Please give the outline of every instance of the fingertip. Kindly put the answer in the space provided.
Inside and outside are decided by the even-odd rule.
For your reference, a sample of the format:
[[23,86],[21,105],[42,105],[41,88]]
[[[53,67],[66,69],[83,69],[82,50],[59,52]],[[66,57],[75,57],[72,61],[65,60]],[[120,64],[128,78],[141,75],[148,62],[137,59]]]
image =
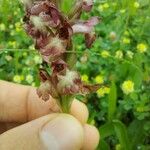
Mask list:
[[98,129],[94,126],[86,124],[84,127],[84,142],[82,150],[95,150],[97,147],[99,143],[100,137],[100,135]]
[[87,106],[83,103],[75,99],[72,103],[71,110],[71,115],[72,115],[76,118],[83,124],[85,124],[87,121],[89,116],[89,112]]
[[61,114],[56,117],[56,118],[49,122],[42,128],[40,136],[43,143],[47,149],[55,149],[68,150],[72,150],[81,149],[81,148],[83,144],[83,136],[84,138],[83,132],[83,128],[77,119],[70,115],[66,114]]

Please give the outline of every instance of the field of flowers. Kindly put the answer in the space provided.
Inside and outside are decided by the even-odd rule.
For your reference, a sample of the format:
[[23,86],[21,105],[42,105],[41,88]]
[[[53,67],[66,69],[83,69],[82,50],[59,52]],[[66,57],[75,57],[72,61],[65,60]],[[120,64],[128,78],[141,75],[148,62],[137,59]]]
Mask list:
[[[85,47],[83,37],[79,35],[74,39],[78,53],[78,60],[76,66],[82,75],[82,80],[88,83],[97,83],[101,84],[101,88],[95,94],[89,95],[86,99],[79,96],[78,98],[88,105],[90,116],[88,122],[95,125],[100,130],[101,140],[98,149],[105,150],[149,150],[150,148],[150,0],[95,0],[95,5],[89,16],[99,16],[101,18],[101,22],[96,27],[97,38],[93,46],[90,50]],[[42,59],[34,48],[33,42],[25,32],[23,28],[23,23],[22,19],[24,15],[23,5],[17,0],[12,1],[6,0],[0,0],[0,79],[1,79],[27,85],[39,86],[38,69],[42,63]],[[89,15],[85,13],[81,18],[87,18]]]

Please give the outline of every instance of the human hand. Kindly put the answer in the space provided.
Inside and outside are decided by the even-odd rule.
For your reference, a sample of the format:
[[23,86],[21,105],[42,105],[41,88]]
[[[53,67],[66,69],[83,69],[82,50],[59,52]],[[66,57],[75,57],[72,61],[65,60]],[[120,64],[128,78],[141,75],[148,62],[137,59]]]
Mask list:
[[94,150],[98,144],[99,140],[99,134],[96,128],[93,126],[86,124],[88,117],[88,111],[86,106],[82,103],[74,99],[71,109],[71,115],[65,114],[60,114],[59,109],[54,100],[50,99],[49,101],[45,102],[39,99],[36,93],[36,89],[32,87],[20,85],[15,84],[3,81],[0,81],[0,150],[61,150]]

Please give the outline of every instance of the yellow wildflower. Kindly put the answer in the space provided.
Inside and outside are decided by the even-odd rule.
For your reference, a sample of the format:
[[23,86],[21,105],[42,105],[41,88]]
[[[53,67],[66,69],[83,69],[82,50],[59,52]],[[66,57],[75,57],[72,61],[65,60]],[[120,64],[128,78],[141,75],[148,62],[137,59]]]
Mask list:
[[17,42],[15,41],[10,41],[9,40],[8,45],[14,48],[16,48],[17,44]]
[[147,51],[147,45],[143,43],[141,43],[137,45],[137,48],[138,52],[143,53]]
[[140,6],[139,2],[134,2],[134,5],[133,5],[135,8],[139,8]]
[[109,8],[109,4],[107,3],[103,3],[105,4],[100,4],[98,7],[99,11],[101,11],[101,12],[108,8]]
[[14,27],[11,23],[9,26],[10,29],[13,29]]
[[26,76],[26,80],[30,85],[33,81],[33,76],[31,75],[28,75]]
[[34,81],[31,85],[34,87],[36,87],[36,85]]
[[107,50],[103,50],[101,53],[101,56],[104,58],[106,58],[110,56],[110,54]]
[[100,97],[104,97],[105,94],[109,94],[110,90],[110,88],[104,86],[102,87],[98,90],[97,91],[97,95]]
[[100,97],[104,97],[105,93],[103,89],[104,88],[99,88],[101,89],[97,90],[97,95]]
[[108,87],[104,87],[104,90],[105,94],[109,94],[110,92],[110,88]]
[[127,55],[126,53],[127,57],[128,57],[132,59],[134,54],[132,51],[127,51]]
[[130,92],[131,94],[134,90],[134,82],[130,80],[125,80],[127,81],[124,81],[121,88],[122,88],[123,91],[127,96]]
[[16,30],[16,32],[18,32],[22,31],[22,28],[21,27],[17,27]]
[[112,41],[116,40],[117,34],[116,36],[116,32],[112,31],[111,33],[110,31],[109,37]]
[[27,52],[23,52],[22,56],[23,55],[25,58],[27,56]]
[[109,4],[108,3],[104,3],[103,6],[103,8],[107,9],[108,7],[109,9]]
[[103,12],[102,11],[104,10],[103,5],[100,4],[98,7],[99,11]]
[[115,56],[117,59],[122,59],[123,57],[123,52],[121,50],[117,50],[119,51],[116,51]]
[[34,50],[35,48],[35,46],[33,45],[31,45],[30,44],[29,49]]
[[14,30],[11,30],[10,35],[13,36],[16,34]]
[[81,63],[85,63],[89,60],[88,59],[87,55],[83,55],[80,59]]
[[18,26],[18,28],[21,27],[21,23],[20,22],[16,22],[15,25],[16,29]]
[[12,60],[12,56],[8,55],[6,55],[5,58],[7,61],[11,61]]
[[19,13],[16,11],[15,10],[14,15],[17,15]]
[[17,83],[21,83],[21,76],[20,75],[16,75],[13,77],[13,81]]
[[89,82],[89,77],[85,74],[81,76],[81,80],[85,82]]
[[33,58],[35,63],[37,64],[41,64],[42,63],[42,59],[39,55],[35,55],[37,56],[33,56],[35,57]]
[[122,42],[125,44],[130,44],[130,39],[125,37],[122,39]]
[[101,75],[99,75],[95,77],[95,82],[99,84],[103,84],[104,82],[104,77]]
[[6,28],[5,24],[1,23],[3,24],[0,24],[0,29],[1,31],[5,31],[6,29]]
[[129,32],[127,30],[126,32],[125,30],[124,35],[129,36]]

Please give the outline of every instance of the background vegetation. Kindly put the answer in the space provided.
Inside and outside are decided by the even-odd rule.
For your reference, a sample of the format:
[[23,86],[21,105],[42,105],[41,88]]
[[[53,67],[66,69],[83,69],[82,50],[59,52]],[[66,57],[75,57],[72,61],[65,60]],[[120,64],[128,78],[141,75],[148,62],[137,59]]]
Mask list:
[[[99,16],[102,18],[102,22],[96,27],[96,32],[98,37],[91,50],[85,48],[83,37],[79,36],[74,39],[77,51],[82,52],[78,54],[78,61],[76,65],[82,76],[82,80],[91,83],[98,83],[102,84],[101,88],[94,94],[89,96],[83,100],[88,105],[90,112],[90,116],[89,123],[96,125],[100,131],[101,137],[101,141],[98,149],[105,150],[113,149],[118,150],[150,150],[150,0],[97,0],[94,8],[90,16]],[[35,50],[34,52],[34,46],[32,41],[26,34],[23,28],[23,24],[22,19],[24,14],[22,5],[16,0],[12,1],[8,0],[0,0],[0,79],[28,85],[39,86],[38,69],[42,62],[41,58]],[[87,14],[83,14],[83,18],[87,18]]]

